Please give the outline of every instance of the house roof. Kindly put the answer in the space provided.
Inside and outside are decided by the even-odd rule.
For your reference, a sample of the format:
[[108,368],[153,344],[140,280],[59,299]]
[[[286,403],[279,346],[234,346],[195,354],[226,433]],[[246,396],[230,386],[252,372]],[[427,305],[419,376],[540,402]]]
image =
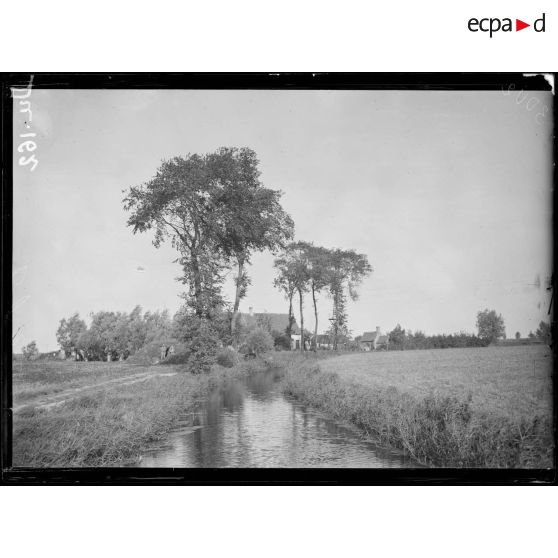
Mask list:
[[364,332],[363,336],[362,334],[361,342],[373,342],[376,338],[377,332],[375,331],[371,332]]
[[[289,315],[280,313],[253,313],[252,315],[244,313],[239,314],[243,322],[247,327],[258,325],[262,327],[267,328],[271,331],[275,331],[283,333],[285,332],[289,324]],[[300,329],[295,319],[292,328],[292,334],[300,334]]]
[[378,339],[378,344],[387,343],[388,343],[389,337],[388,335],[380,335]]

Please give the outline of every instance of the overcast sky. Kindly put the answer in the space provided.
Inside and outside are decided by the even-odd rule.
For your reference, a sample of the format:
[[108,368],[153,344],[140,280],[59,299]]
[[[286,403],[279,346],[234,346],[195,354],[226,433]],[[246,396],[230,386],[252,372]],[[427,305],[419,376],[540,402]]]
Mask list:
[[[171,246],[154,249],[151,234],[133,235],[122,207],[122,190],[151,178],[162,159],[189,153],[206,153],[223,146],[250,147],[259,154],[264,185],[284,191],[283,204],[295,221],[296,238],[325,246],[353,249],[366,254],[375,271],[360,287],[360,300],[349,305],[349,326],[355,336],[378,326],[385,332],[396,325],[428,333],[475,332],[476,312],[487,307],[503,315],[508,336],[519,330],[524,337],[548,316],[546,284],[551,268],[551,173],[552,121],[550,93],[506,94],[501,92],[335,91],[166,91],[34,90],[30,98],[32,111],[31,131],[36,132],[38,166],[33,172],[14,161],[14,316],[15,350],[34,339],[42,352],[57,348],[55,333],[60,319],[78,311],[83,318],[98,310],[129,311],[139,303],[146,311],[167,308],[173,313],[178,309],[181,285],[174,280],[181,273]],[[286,313],[288,304],[273,287],[272,255],[262,254],[253,257],[252,284],[240,309]],[[332,303],[324,294],[320,299],[320,330],[327,328]],[[14,148],[25,132],[23,115],[14,114]],[[314,328],[310,298],[305,311],[306,324]],[[232,283],[227,282],[227,295],[233,299]]]

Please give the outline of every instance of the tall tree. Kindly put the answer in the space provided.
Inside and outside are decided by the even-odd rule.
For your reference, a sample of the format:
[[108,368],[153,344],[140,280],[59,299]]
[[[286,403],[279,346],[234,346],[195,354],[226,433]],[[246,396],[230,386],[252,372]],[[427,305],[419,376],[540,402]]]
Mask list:
[[249,280],[245,270],[253,252],[268,249],[277,250],[292,236],[293,222],[280,206],[280,192],[264,188],[259,179],[258,161],[255,152],[247,148],[221,148],[215,152],[201,156],[196,154],[164,161],[153,178],[140,186],[130,188],[124,200],[125,209],[132,212],[128,222],[134,233],[155,229],[154,245],[158,248],[167,237],[180,254],[178,260],[183,268],[183,275],[178,279],[187,285],[186,302],[198,318],[209,318],[224,302],[221,292],[224,271],[233,261],[237,269],[234,311],[237,312],[241,298],[245,295]]
[[119,342],[117,326],[118,326],[120,316],[116,312],[100,311],[91,315],[91,325],[88,331],[93,341],[92,344],[97,350],[97,358],[112,359],[119,357],[119,349],[121,349]]
[[505,332],[504,321],[501,315],[498,315],[495,310],[490,310],[486,309],[477,313],[477,320],[478,336],[488,344],[496,340],[505,336]]
[[357,253],[353,250],[346,250],[336,249],[329,252],[329,293],[333,301],[333,314],[332,321],[333,343],[333,349],[337,350],[339,333],[346,330],[347,320],[346,306],[347,298],[347,294],[353,300],[358,300],[358,293],[357,289],[363,279],[373,271],[372,267],[369,263],[366,255]]
[[236,266],[235,293],[233,308],[233,324],[237,317],[240,301],[246,294],[250,281],[246,268],[254,252],[268,250],[274,253],[283,248],[293,235],[294,227],[293,221],[280,205],[281,192],[264,187],[260,179],[259,163],[256,153],[248,148],[221,148],[215,153],[207,156],[213,182],[219,185],[217,205],[222,209],[217,218],[218,232],[218,243],[225,255],[233,260]]
[[288,244],[281,257],[275,260],[275,266],[279,273],[274,283],[289,296],[289,316],[292,316],[292,300],[295,293],[298,293],[299,302],[300,324],[301,337],[300,346],[301,351],[305,351],[304,326],[304,316],[303,312],[304,302],[304,293],[308,291],[310,278],[306,248],[308,244],[300,242]]
[[303,256],[303,260],[302,265],[305,265],[305,272],[307,276],[309,286],[308,288],[312,296],[313,307],[314,311],[314,329],[313,348],[317,349],[318,319],[318,312],[316,295],[329,285],[331,278],[331,251],[322,247],[316,246],[312,243],[303,242],[299,242],[294,245],[299,247]]
[[152,179],[137,187],[131,187],[123,201],[125,209],[131,212],[128,222],[134,233],[143,232],[153,229],[155,233],[153,243],[158,248],[167,238],[180,254],[179,261],[183,268],[183,276],[179,279],[189,286],[187,301],[195,314],[200,318],[207,317],[212,301],[211,293],[215,276],[218,272],[221,256],[217,243],[218,229],[216,216],[219,212],[216,202],[219,186],[212,181],[207,162],[207,157],[191,153],[185,157],[176,157],[163,162]]
[[276,270],[277,274],[274,280],[274,286],[281,291],[289,302],[288,319],[288,324],[286,334],[290,337],[292,333],[292,327],[295,321],[293,309],[293,300],[296,289],[296,284],[295,269],[288,253],[284,253],[281,257],[275,259],[274,266]]

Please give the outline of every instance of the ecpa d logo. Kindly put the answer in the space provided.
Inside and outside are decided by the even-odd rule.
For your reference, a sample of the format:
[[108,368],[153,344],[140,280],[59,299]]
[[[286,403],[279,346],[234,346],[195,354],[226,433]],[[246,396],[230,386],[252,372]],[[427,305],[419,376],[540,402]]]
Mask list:
[[[529,27],[532,25],[519,19],[515,19],[515,30],[513,27],[512,18],[484,18],[480,19],[476,18],[471,18],[468,22],[468,29],[472,32],[488,32],[491,39],[493,34],[499,32],[507,32],[520,31]],[[532,27],[535,32],[545,32],[545,12],[542,16],[534,21]]]

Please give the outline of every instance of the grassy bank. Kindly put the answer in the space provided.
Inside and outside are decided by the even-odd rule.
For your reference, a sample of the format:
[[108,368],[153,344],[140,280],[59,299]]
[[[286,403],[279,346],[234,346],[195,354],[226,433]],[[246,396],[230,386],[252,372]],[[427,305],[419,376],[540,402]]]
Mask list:
[[[49,409],[39,409],[29,406],[14,415],[13,434],[13,465],[24,467],[69,467],[134,465],[142,453],[154,443],[164,439],[194,408],[198,400],[202,399],[213,389],[228,379],[248,374],[262,363],[250,362],[232,368],[214,367],[210,374],[193,376],[182,366],[164,367],[167,372],[175,371],[177,375],[150,378],[143,382],[109,388],[102,387],[97,391],[78,396],[59,406]],[[135,372],[142,371],[134,367]]]
[[535,467],[552,467],[553,461],[552,416],[544,411],[520,415],[484,411],[474,405],[472,392],[464,389],[457,395],[446,394],[441,390],[433,390],[428,393],[405,391],[377,378],[366,383],[332,372],[322,371],[336,366],[336,359],[316,363],[306,359],[286,363],[286,373],[283,380],[283,388],[285,392],[340,419],[353,423],[381,445],[403,449],[422,465],[442,467],[530,468]]

